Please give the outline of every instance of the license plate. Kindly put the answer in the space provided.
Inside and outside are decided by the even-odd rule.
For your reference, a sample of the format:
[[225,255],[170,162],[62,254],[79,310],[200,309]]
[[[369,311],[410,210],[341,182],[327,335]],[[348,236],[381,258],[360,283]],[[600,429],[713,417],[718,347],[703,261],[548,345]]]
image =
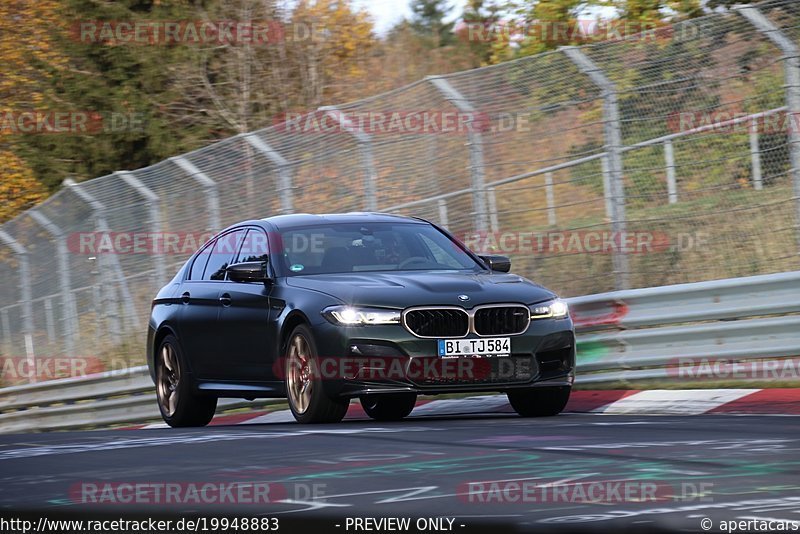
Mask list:
[[511,353],[511,342],[509,337],[503,338],[456,339],[442,339],[438,340],[438,355],[443,358],[465,356],[509,356]]

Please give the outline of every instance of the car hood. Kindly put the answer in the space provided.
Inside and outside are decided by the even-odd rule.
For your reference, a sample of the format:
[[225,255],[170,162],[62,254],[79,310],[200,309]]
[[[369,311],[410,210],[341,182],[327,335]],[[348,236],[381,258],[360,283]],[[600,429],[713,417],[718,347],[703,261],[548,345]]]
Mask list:
[[[476,305],[491,303],[516,302],[527,304],[537,303],[555,297],[552,292],[526,279],[514,274],[494,273],[469,274],[449,272],[408,271],[403,273],[351,273],[287,277],[287,285],[303,288],[327,294],[347,304],[400,308],[421,305],[457,305],[470,308]],[[468,296],[470,300],[464,301],[459,299],[460,294]]]

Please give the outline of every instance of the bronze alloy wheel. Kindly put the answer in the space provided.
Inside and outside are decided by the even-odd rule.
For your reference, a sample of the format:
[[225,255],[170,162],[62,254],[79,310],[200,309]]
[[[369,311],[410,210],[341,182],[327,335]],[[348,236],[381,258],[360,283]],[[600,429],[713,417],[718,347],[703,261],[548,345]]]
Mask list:
[[303,335],[298,333],[294,335],[290,343],[287,365],[287,370],[288,392],[296,412],[299,414],[303,414],[307,411],[311,401],[314,385],[313,383],[311,354],[308,342]]
[[349,399],[345,397],[335,398],[328,395],[324,390],[322,379],[318,372],[318,353],[314,338],[308,326],[304,324],[296,327],[289,336],[289,340],[286,346],[286,367],[285,384],[290,408],[296,420],[303,423],[328,423],[341,421],[347,411]]
[[167,424],[173,427],[183,427],[204,426],[212,419],[215,413],[217,402],[216,396],[197,392],[194,387],[190,371],[186,365],[177,338],[172,335],[166,335],[154,353],[155,380],[157,401],[162,417]]
[[161,348],[159,359],[157,382],[157,394],[159,403],[164,413],[170,417],[175,414],[178,404],[180,394],[179,389],[181,374],[180,365],[175,350],[171,344],[165,343]]

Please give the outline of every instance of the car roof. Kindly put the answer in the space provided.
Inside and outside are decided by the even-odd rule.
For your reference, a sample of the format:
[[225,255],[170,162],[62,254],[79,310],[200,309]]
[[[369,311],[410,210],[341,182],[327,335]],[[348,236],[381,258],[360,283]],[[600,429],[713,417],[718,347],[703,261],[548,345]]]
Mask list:
[[361,223],[401,222],[408,223],[426,223],[422,219],[391,214],[368,212],[348,212],[350,213],[326,214],[314,214],[304,213],[281,215],[260,219],[263,221],[269,223],[276,228],[281,230],[318,224]]

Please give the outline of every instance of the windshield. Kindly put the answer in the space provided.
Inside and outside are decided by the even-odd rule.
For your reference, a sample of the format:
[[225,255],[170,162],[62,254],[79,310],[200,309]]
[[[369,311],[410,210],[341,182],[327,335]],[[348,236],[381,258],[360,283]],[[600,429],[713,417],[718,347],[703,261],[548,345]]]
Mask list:
[[440,270],[478,272],[484,270],[463,249],[434,227],[423,223],[335,223],[317,225],[289,230],[282,232],[284,268],[290,276],[299,275],[362,272],[429,270]]

